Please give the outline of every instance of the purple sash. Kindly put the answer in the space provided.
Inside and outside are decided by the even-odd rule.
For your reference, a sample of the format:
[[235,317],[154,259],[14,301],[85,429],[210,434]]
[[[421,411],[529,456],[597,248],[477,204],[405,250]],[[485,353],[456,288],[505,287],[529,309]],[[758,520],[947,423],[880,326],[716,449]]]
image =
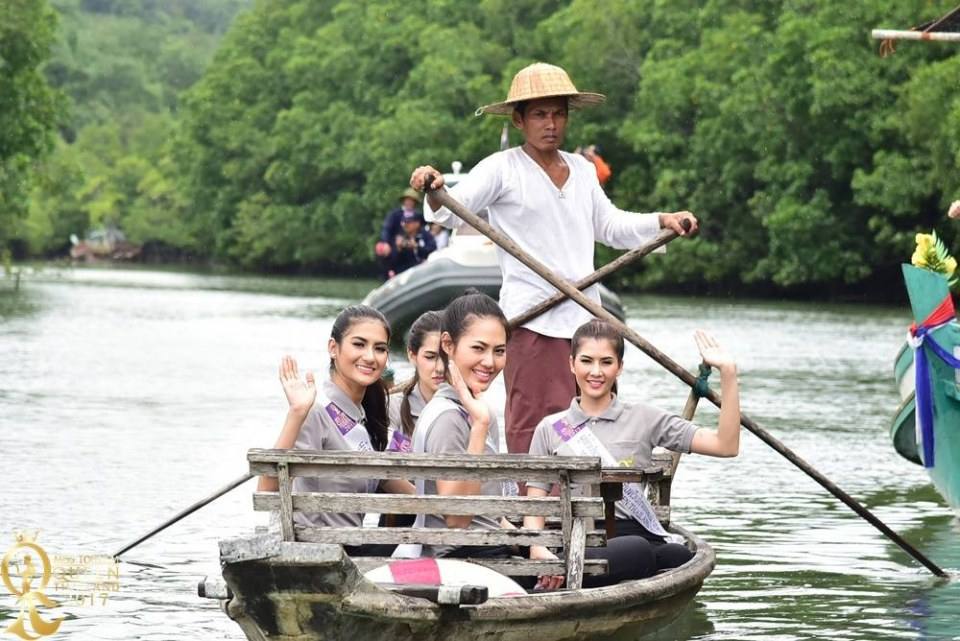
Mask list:
[[367,451],[374,451],[365,427],[362,424],[355,421],[332,401],[325,406],[325,410],[343,437],[354,450],[362,452]]

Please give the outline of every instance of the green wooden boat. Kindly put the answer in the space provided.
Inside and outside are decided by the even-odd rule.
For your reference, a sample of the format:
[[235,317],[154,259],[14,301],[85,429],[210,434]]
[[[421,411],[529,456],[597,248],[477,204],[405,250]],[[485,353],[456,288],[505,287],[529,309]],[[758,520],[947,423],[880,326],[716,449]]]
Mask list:
[[[949,505],[960,513],[960,371],[939,358],[926,346],[934,406],[934,430],[933,465],[927,469],[933,484]],[[906,342],[896,357],[894,371],[902,402],[895,414],[890,433],[896,451],[904,458],[918,465],[923,465],[923,452],[917,430],[914,350]],[[910,265],[903,265],[903,273],[915,322],[919,325],[950,295],[947,280],[942,275]],[[947,352],[960,359],[960,327],[955,316],[952,321],[931,332],[929,336]]]

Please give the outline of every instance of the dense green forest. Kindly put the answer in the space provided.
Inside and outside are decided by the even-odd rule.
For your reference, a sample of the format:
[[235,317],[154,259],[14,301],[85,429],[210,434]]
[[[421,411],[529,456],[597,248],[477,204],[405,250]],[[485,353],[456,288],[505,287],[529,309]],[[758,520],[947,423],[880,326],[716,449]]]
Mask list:
[[82,236],[87,230],[104,225],[118,225],[136,240],[180,250],[191,247],[192,240],[168,221],[167,202],[178,194],[170,164],[170,141],[175,133],[181,94],[199,80],[236,13],[250,6],[250,0],[50,0],[59,18],[59,27],[44,70],[50,86],[58,92],[65,106],[57,123],[59,134],[54,150],[33,172],[31,197],[17,228],[18,252],[38,256],[65,256],[71,232]]
[[9,246],[15,235],[18,223],[26,210],[34,166],[53,148],[55,128],[62,112],[62,97],[51,88],[42,73],[42,65],[47,59],[56,34],[57,16],[46,3],[29,0],[4,0],[0,5],[0,230],[0,263],[8,264],[10,259]]
[[29,202],[19,219],[0,213],[0,234],[26,254],[49,255],[64,251],[67,235],[109,222],[166,256],[182,256],[255,270],[354,273],[372,268],[371,245],[383,216],[417,164],[474,163],[497,148],[501,120],[473,117],[476,106],[502,99],[516,70],[538,59],[564,66],[580,88],[608,94],[604,107],[573,114],[567,147],[597,142],[615,171],[607,188],[616,204],[633,211],[691,209],[701,218],[703,234],[621,278],[619,285],[760,292],[884,293],[911,252],[916,231],[935,229],[957,251],[960,234],[943,213],[960,191],[960,60],[956,44],[900,43],[896,54],[882,59],[868,33],[874,27],[904,28],[946,13],[952,3],[923,0],[837,2],[830,0],[571,0],[482,0],[475,3],[429,0],[414,7],[399,0],[207,0],[53,0],[61,21],[45,72],[50,84],[69,98],[56,149],[35,168]]

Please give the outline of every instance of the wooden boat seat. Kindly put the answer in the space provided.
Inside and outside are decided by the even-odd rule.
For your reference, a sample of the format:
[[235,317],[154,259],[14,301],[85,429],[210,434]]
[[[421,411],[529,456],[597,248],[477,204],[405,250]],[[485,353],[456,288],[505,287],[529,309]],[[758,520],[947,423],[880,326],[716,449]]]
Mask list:
[[674,476],[674,454],[665,450],[654,451],[650,466],[642,469],[621,467],[615,468],[602,468],[601,482],[594,494],[598,494],[603,498],[605,506],[605,527],[608,537],[612,536],[614,524],[615,502],[622,498],[622,483],[644,483],[648,486],[646,496],[659,520],[665,528],[669,525],[671,512],[670,505],[672,483]]
[[[558,561],[536,561],[523,558],[467,559],[509,575],[536,576],[546,574],[565,574],[570,590],[581,587],[583,574],[606,573],[606,560],[584,560],[585,547],[605,545],[605,530],[594,530],[594,519],[603,519],[607,511],[601,496],[571,496],[571,485],[606,487],[612,497],[623,480],[648,480],[663,474],[661,470],[602,470],[598,458],[506,455],[490,456],[336,452],[254,449],[247,452],[251,474],[277,477],[280,491],[254,493],[254,510],[279,512],[282,541],[294,542],[331,543],[343,545],[414,543],[463,546],[542,545],[560,550]],[[292,478],[313,477],[379,479],[429,479],[503,481],[537,481],[558,483],[560,495],[537,498],[501,496],[420,496],[366,493],[292,492]],[[501,529],[492,531],[451,528],[305,527],[294,523],[294,512],[473,515],[519,517],[537,515],[559,519],[560,529]],[[382,563],[384,559],[354,559],[361,566]]]

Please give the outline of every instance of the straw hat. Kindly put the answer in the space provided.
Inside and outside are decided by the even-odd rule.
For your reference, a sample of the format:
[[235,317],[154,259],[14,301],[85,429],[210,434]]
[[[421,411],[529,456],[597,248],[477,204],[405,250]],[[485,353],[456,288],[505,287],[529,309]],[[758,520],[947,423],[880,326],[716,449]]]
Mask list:
[[515,103],[542,98],[564,96],[569,97],[569,108],[576,109],[604,103],[605,95],[578,91],[565,71],[560,67],[544,63],[535,63],[520,70],[514,77],[506,100],[481,107],[476,111],[476,115],[488,114],[509,115],[513,112]]
[[402,193],[397,200],[401,201],[407,198],[411,198],[418,203],[420,203],[422,199],[420,193],[413,189],[408,187]]

